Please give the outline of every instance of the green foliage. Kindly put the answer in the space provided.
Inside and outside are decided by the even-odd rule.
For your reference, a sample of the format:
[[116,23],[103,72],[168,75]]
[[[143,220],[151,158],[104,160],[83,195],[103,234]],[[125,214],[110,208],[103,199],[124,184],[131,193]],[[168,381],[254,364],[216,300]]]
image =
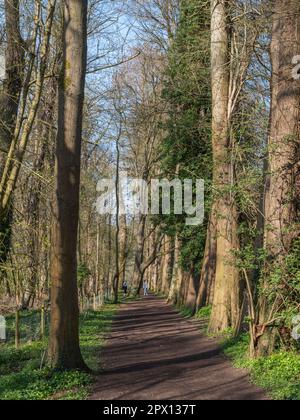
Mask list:
[[249,349],[250,343],[250,337],[248,333],[245,333],[240,335],[240,336],[236,338],[231,336],[223,342],[222,347],[226,355],[230,357],[234,362],[237,367],[242,367],[242,364],[246,362],[248,358]]
[[240,227],[239,232],[241,237],[247,237],[249,242],[243,246],[240,250],[234,253],[235,263],[240,270],[244,269],[249,273],[256,273],[257,277],[257,283],[254,289],[254,299],[263,298],[269,311],[268,316],[269,319],[274,319],[273,325],[276,330],[276,335],[275,350],[299,350],[299,343],[292,339],[291,333],[292,329],[292,321],[295,316],[299,315],[300,289],[300,238],[295,240],[288,254],[282,256],[280,263],[274,263],[274,259],[264,248],[258,249],[254,249],[255,230],[243,223]]
[[211,314],[212,308],[212,306],[206,306],[208,307],[204,307],[200,309],[199,309],[195,316],[196,319],[205,319],[203,320],[209,319]]
[[81,315],[80,330],[80,345],[82,353],[86,363],[92,370],[96,370],[100,368],[99,363],[99,349],[104,345],[104,337],[110,329],[111,323],[118,306],[111,304],[109,305],[105,305],[99,312],[89,311]]
[[[52,372],[46,367],[40,368],[45,355],[47,346],[47,342],[38,341],[23,345],[20,350],[15,350],[13,346],[12,339],[7,344],[0,346],[0,400],[33,400],[56,399],[83,399],[87,397],[88,391],[88,387],[91,383],[91,376],[84,373],[75,371],[67,372]],[[99,363],[99,351],[104,342],[104,336],[109,330],[113,316],[117,308],[115,305],[106,305],[101,311],[97,312],[90,311],[83,314],[80,319],[80,338],[81,348],[85,361],[92,370],[97,370],[100,368]],[[38,320],[34,311],[29,313],[22,314],[21,323],[26,319],[27,324],[32,323],[32,328],[35,328]],[[13,317],[8,317],[8,327],[13,329]]]
[[248,334],[243,334],[237,339],[231,339],[226,341],[223,347],[226,355],[233,359],[235,366],[239,368],[244,368],[248,369],[252,380],[256,385],[267,390],[267,391],[272,398],[282,400],[300,400],[300,355],[295,352],[277,352],[267,357],[254,359],[250,359],[248,355],[250,338]]
[[190,318],[194,315],[193,311],[189,308],[183,305],[179,307],[177,307],[177,308],[182,316],[185,318]]
[[202,262],[204,255],[204,248],[206,237],[206,227],[200,227],[184,226],[181,232],[182,243],[181,258],[181,264],[186,271],[189,271],[190,267],[193,267],[198,276],[201,270]]
[[[161,153],[163,176],[171,180],[177,175],[181,180],[188,179],[204,179],[206,184],[206,214],[208,214],[210,197],[209,193],[212,175],[211,124],[210,57],[209,16],[209,6],[206,1],[190,0],[180,3],[180,17],[176,35],[168,54],[169,62],[163,96],[168,103],[169,115],[164,128],[167,134],[161,145]],[[199,275],[201,262],[203,258],[206,234],[206,225],[198,227],[185,226],[185,216],[173,215],[161,218],[160,224],[164,226],[164,230],[170,237],[178,234],[182,242],[181,263],[184,269],[188,271],[193,268],[195,275]]]
[[45,348],[44,344],[41,342],[36,342],[24,345],[20,350],[15,350],[12,344],[2,345],[0,347],[0,383],[2,379],[2,375],[8,375],[13,372],[18,372],[26,368],[30,364],[34,368],[38,368],[40,365],[41,356]]
[[84,283],[85,281],[91,274],[91,272],[90,269],[85,265],[87,264],[82,263],[80,264],[79,265],[77,271],[78,284],[80,288]]
[[4,376],[0,378],[0,396],[1,400],[42,400],[49,399],[59,393],[70,390],[79,389],[82,391],[91,381],[88,375],[83,373],[74,371],[75,372],[52,373],[46,369],[38,369],[26,368],[19,372]]
[[251,371],[251,375],[256,384],[268,390],[273,398],[276,399],[300,400],[300,358],[299,354],[286,352],[279,353],[276,353],[268,357],[250,361],[249,363]]
[[292,350],[299,350],[299,343],[292,339],[291,335],[292,325],[292,321],[295,316],[299,314],[300,290],[300,240],[298,237],[294,242],[288,254],[282,257],[281,262],[275,264],[271,258],[267,259],[263,273],[259,290],[260,295],[265,299],[270,310],[270,317],[276,319],[275,326],[278,333],[277,349]]

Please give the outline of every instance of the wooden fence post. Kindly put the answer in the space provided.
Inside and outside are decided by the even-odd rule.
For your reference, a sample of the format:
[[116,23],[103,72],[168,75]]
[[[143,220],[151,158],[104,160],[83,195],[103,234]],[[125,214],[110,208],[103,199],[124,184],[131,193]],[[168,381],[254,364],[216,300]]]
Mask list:
[[18,350],[20,346],[20,312],[18,308],[17,307],[15,314],[15,346],[16,350]]
[[40,326],[41,332],[40,331],[41,337],[42,341],[45,337],[45,307],[46,306],[42,305],[41,312],[41,324]]

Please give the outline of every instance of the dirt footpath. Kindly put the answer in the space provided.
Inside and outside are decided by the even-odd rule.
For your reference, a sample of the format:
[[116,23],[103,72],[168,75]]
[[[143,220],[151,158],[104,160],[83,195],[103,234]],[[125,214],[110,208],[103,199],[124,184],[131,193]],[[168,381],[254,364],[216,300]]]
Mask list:
[[262,400],[267,399],[263,391],[250,384],[248,376],[243,370],[234,369],[231,364],[222,354],[214,341],[200,334],[199,325],[196,321],[184,319],[161,299],[152,296],[130,304],[123,305],[114,322],[111,334],[101,356],[104,372],[97,378],[90,400],[244,400]]

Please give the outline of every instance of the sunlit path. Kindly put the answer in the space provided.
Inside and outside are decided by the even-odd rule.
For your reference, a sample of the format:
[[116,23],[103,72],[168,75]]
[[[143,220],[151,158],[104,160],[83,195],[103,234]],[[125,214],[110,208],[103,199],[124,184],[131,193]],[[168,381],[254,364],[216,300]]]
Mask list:
[[93,391],[91,399],[123,400],[164,399],[174,400],[197,399],[221,399],[258,400],[265,399],[263,392],[249,383],[249,378],[243,371],[234,369],[231,364],[220,352],[215,342],[199,334],[199,322],[184,319],[161,299],[154,297],[149,297],[140,301],[123,306],[113,325],[112,331],[102,356],[104,371],[99,377]]

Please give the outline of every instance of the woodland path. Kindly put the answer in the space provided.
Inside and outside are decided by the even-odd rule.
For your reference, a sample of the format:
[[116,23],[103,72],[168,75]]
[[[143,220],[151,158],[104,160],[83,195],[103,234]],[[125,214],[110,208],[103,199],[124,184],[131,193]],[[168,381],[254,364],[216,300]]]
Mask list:
[[196,321],[185,319],[162,299],[150,296],[138,301],[122,305],[121,309],[114,321],[111,333],[101,356],[102,364],[104,370],[98,378],[90,397],[91,400],[186,400],[190,399],[199,400],[263,400],[267,398],[263,391],[250,384],[248,376],[244,371],[233,368],[230,362],[222,354],[216,342],[200,334],[200,323]]

